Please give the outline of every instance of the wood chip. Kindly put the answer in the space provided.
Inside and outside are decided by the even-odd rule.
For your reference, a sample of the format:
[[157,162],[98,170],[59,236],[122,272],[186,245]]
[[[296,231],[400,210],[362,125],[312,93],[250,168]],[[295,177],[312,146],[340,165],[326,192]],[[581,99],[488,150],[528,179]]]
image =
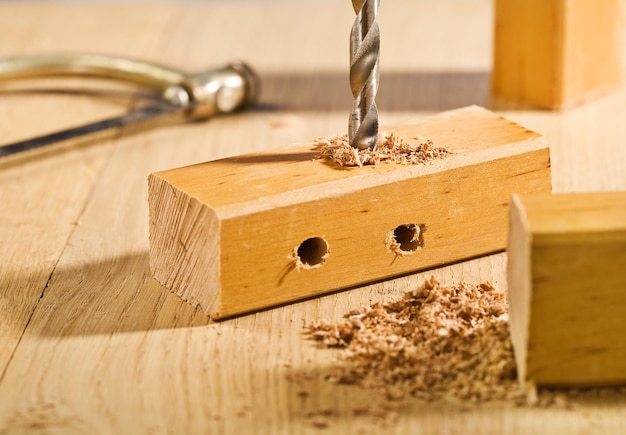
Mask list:
[[444,286],[431,277],[418,288],[389,303],[376,303],[367,307],[351,311],[341,321],[333,323],[321,319],[308,325],[306,332],[326,348],[337,348],[341,350],[339,361],[327,379],[335,383],[356,385],[380,390],[386,400],[395,401],[409,397],[414,397],[433,402],[445,401],[465,405],[498,401],[517,406],[572,408],[574,401],[598,400],[622,397],[626,394],[626,386],[595,388],[548,388],[538,389],[531,385],[521,388],[518,382],[508,323],[508,305],[505,293],[495,288],[487,282],[476,285],[462,283],[450,286]]
[[409,395],[428,400],[449,397],[471,401],[499,400],[523,397],[517,382],[508,324],[507,304],[505,294],[496,290],[491,284],[470,285],[464,283],[447,287],[431,278],[416,290],[407,293],[399,300],[388,303],[380,303],[352,312],[343,320],[334,324],[324,321],[315,322],[309,326],[308,333],[325,346],[343,348],[343,360],[349,364],[338,366],[335,374],[329,378],[335,382],[360,385],[383,390],[388,398],[394,400]]
[[422,164],[452,154],[449,150],[435,146],[432,140],[419,136],[410,141],[404,139],[387,132],[380,132],[376,150],[357,150],[349,145],[348,135],[340,135],[330,138],[319,138],[314,141],[315,148],[320,154],[320,158],[325,158],[333,161],[342,166],[350,166],[377,165],[383,162],[392,163],[398,163],[406,165]]

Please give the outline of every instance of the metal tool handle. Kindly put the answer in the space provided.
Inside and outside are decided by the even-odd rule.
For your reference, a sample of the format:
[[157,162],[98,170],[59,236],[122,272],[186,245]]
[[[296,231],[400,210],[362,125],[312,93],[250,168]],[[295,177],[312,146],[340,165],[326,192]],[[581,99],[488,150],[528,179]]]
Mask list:
[[188,107],[187,116],[194,119],[205,118],[215,114],[233,111],[257,101],[259,90],[259,79],[253,70],[243,62],[234,62],[222,68],[194,74],[188,74],[173,68],[149,62],[114,56],[81,53],[77,54],[51,54],[20,56],[0,59],[0,81],[43,76],[87,76],[127,81],[159,90],[167,103],[178,107]]

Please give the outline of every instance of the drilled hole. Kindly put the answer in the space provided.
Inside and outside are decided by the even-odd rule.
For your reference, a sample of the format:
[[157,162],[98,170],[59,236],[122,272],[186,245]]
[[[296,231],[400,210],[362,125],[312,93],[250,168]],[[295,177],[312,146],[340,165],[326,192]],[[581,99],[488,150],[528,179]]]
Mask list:
[[419,239],[419,228],[414,224],[405,224],[397,227],[394,231],[394,238],[400,249],[404,251],[413,251],[417,250],[420,246]]
[[313,237],[305,240],[296,248],[295,253],[296,266],[299,268],[311,268],[321,266],[329,256],[329,250],[327,242],[323,238],[317,237]]
[[423,234],[426,230],[426,226],[423,224],[416,224],[410,223],[401,225],[400,225],[390,232],[386,241],[387,246],[390,250],[398,255],[408,255],[424,247],[424,239]]

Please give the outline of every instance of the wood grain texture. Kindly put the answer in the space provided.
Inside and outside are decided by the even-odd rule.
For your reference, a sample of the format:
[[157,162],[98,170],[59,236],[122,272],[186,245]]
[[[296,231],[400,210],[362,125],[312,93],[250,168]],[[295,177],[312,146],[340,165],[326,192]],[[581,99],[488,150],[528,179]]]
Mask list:
[[[240,317],[216,324],[152,280],[148,266],[147,176],[153,172],[296,143],[307,144],[312,138],[346,132],[349,107],[346,35],[355,15],[349,2],[190,2],[182,4],[66,4],[0,3],[1,55],[42,51],[98,51],[157,60],[193,71],[241,58],[256,66],[264,81],[263,106],[254,111],[197,124],[167,128],[0,168],[1,220],[0,301],[28,314],[5,310],[0,320],[0,337],[6,341],[0,352],[0,433],[116,434],[123,433],[219,433],[297,434],[342,433],[437,434],[620,433],[626,423],[626,400],[618,395],[588,399],[569,409],[513,408],[496,404],[474,409],[442,408],[419,402],[388,403],[374,392],[326,382],[337,354],[319,350],[302,335],[303,325],[321,318],[337,320],[348,311],[378,301],[391,301],[433,275],[443,283],[491,281],[497,288],[506,288],[506,254],[497,254]],[[381,125],[403,125],[448,108],[489,101],[492,4],[486,0],[415,1],[396,0],[379,11],[385,65],[381,67]],[[558,192],[626,190],[626,122],[626,93],[622,90],[564,112],[514,110],[503,113],[506,117],[545,136],[551,146],[553,188]],[[97,119],[128,106],[67,97],[31,95],[1,96],[0,106],[2,134],[17,139],[91,117]],[[390,408],[395,417],[387,425],[354,409],[384,410]],[[326,431],[313,427],[312,416],[332,410]],[[51,86],[31,80],[26,86]]]
[[[3,247],[0,251],[0,287],[2,291],[0,308],[0,374],[7,365],[55,269],[69,237],[80,222],[80,216],[95,184],[112,151],[110,143],[98,148],[71,149],[67,152],[45,153],[39,158],[0,161],[0,238]],[[122,90],[105,83],[95,83],[96,97],[81,89],[79,81],[46,79],[37,81],[29,87],[28,81],[0,82],[0,129],[2,133],[2,144],[122,113],[132,105],[132,93],[127,88],[123,93],[110,92]],[[32,11],[40,26],[29,20],[13,20],[14,11],[19,18],[20,6],[14,10],[3,5],[7,12],[1,14],[0,25],[8,32],[15,30],[11,39],[0,43],[0,55],[15,55],[13,44],[23,40],[30,41],[27,48],[33,52],[46,50],[49,42],[45,35],[62,31],[60,24],[43,18],[42,11]],[[146,39],[138,38],[127,46],[129,50],[141,51],[147,49]],[[121,30],[102,21],[92,29],[97,34],[109,30],[114,32]],[[155,14],[154,21],[163,21],[164,15]],[[32,91],[37,89],[42,91],[34,100]],[[128,18],[117,24],[121,27],[128,23]],[[92,43],[98,46],[98,37],[94,36]],[[55,13],[55,8],[44,8],[50,12]],[[73,19],[71,10],[66,19]],[[30,8],[25,8],[23,13],[30,13]]]
[[574,104],[620,83],[622,78],[621,65],[623,5],[621,0],[603,0],[592,3],[579,0],[503,0],[495,2],[494,67],[492,79],[492,90],[494,97],[549,108],[557,108]]
[[[551,192],[551,182],[548,144],[537,134],[479,107],[474,106],[441,113],[410,125],[384,129],[417,145],[420,135],[449,150],[449,156],[420,165],[385,164],[348,169],[318,158],[311,146],[295,146],[235,157],[156,173],[149,177],[151,268],[156,279],[178,295],[214,318],[221,318],[282,304],[366,283],[476,257],[504,249],[506,242],[508,197],[513,193]],[[407,239],[419,238],[421,246],[398,256],[388,246],[388,235],[403,225],[421,230]],[[322,246],[307,248],[314,239]]]
[[510,295],[510,321],[520,381],[546,385],[599,385],[626,382],[626,368],[622,362],[626,357],[625,335],[626,331],[624,293],[626,279],[626,191],[582,194],[514,196],[511,205],[510,245],[508,249],[508,287]]

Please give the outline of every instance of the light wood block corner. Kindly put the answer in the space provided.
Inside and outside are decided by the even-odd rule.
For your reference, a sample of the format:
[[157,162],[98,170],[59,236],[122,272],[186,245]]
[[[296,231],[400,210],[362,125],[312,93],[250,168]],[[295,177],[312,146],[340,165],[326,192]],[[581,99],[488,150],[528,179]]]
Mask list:
[[596,385],[626,383],[626,192],[605,193],[513,196],[510,211],[510,231],[508,251],[508,283],[511,333],[520,382],[541,385]]
[[[150,248],[150,266],[156,279],[181,297],[215,318],[223,318],[299,300],[354,286],[495,252],[506,248],[508,203],[511,193],[549,192],[551,188],[549,148],[542,136],[482,108],[473,106],[435,115],[412,124],[382,129],[411,141],[419,135],[432,139],[437,147],[448,147],[452,154],[445,158],[418,165],[383,164],[350,169],[319,159],[310,145],[291,146],[261,153],[239,156],[156,173],[149,176]],[[388,248],[390,237],[402,245],[405,255],[398,255]]]
[[494,56],[493,60],[492,93],[496,100],[508,100],[548,108],[558,108],[579,102],[595,94],[616,86],[622,81],[621,51],[623,22],[622,0],[495,0]]

